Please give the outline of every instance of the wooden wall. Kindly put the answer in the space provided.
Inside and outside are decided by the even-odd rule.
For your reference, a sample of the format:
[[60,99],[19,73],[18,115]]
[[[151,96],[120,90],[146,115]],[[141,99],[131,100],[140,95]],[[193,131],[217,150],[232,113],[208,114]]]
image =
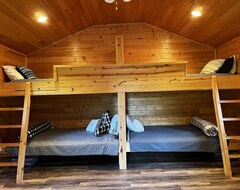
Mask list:
[[239,37],[237,38],[236,38],[217,48],[217,58],[226,58],[233,55],[236,55],[236,59],[238,60],[238,74],[240,70],[239,71],[240,66],[239,68],[240,52],[240,37]]
[[134,24],[104,25],[91,27],[57,43],[34,53],[28,56],[28,67],[32,68],[37,73],[40,78],[52,78],[52,66],[55,65],[68,64],[72,65],[105,64],[116,64],[115,53],[115,35],[122,35],[124,40],[124,59],[125,63],[137,63],[162,62],[172,60],[187,60],[189,63],[187,67],[187,73],[198,73],[209,60],[214,59],[215,53],[215,49],[200,44],[179,36],[170,33],[158,28],[142,23],[138,23]]
[[1,67],[0,72],[0,83],[4,82],[2,81],[7,81],[7,78],[5,74],[4,74],[1,66],[2,66],[5,65],[16,65],[25,66],[25,56],[22,54],[16,52],[5,47],[0,45],[0,67]]
[[146,93],[129,93],[127,99],[127,113],[139,119],[146,125],[174,125],[189,124],[191,117],[196,116],[209,120],[215,123],[214,109],[213,106],[212,95],[210,91],[189,91],[185,92],[168,92]]
[[36,96],[32,97],[31,109],[30,116],[30,124],[37,123],[43,121],[48,120],[52,121],[55,127],[60,128],[85,128],[91,119],[101,118],[103,113],[108,110],[112,115],[117,113],[117,94],[102,94],[100,95],[75,95],[53,96]]

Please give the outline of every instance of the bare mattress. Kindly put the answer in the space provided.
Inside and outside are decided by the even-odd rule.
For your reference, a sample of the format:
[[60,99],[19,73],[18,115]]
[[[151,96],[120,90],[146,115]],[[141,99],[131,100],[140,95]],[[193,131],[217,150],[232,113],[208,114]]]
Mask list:
[[[37,135],[30,139],[27,144],[26,155],[29,156],[38,156],[42,155],[51,156],[69,156],[92,155],[109,155],[113,156],[118,155],[118,139],[116,139],[114,135],[109,134],[105,134],[97,138],[93,133],[80,129],[61,129],[53,128]],[[10,153],[16,155],[18,154],[18,148],[11,147],[6,150]]]
[[220,152],[220,146],[218,137],[209,137],[204,134],[201,130],[193,126],[145,126],[145,131],[140,133],[134,132],[128,132],[128,139],[130,146],[130,152]]

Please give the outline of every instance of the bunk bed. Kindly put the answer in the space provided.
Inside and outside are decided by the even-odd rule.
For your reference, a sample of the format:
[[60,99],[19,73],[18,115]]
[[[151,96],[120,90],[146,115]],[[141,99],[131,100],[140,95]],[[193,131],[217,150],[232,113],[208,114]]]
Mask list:
[[[119,125],[120,127],[118,144],[115,139],[113,145],[118,146],[119,145],[118,151],[119,159],[119,169],[127,169],[126,152],[131,150],[131,145],[128,149],[126,133],[126,93],[131,92],[146,92],[169,91],[181,91],[204,90],[211,90],[212,88],[211,84],[212,76],[185,76],[185,70],[186,62],[179,61],[174,63],[141,64],[135,65],[122,65],[90,66],[54,66],[54,80],[44,81],[34,81],[30,82],[31,86],[31,95],[33,96],[71,94],[90,94],[113,93],[118,93],[118,103]],[[226,75],[222,76],[218,76],[217,78],[220,89],[233,89],[239,86],[240,76],[238,75]],[[23,95],[25,84],[27,82],[11,82],[1,84],[1,90],[4,89],[5,95]],[[130,144],[131,142],[131,138],[135,135],[130,133]],[[36,138],[41,140],[42,136]]]

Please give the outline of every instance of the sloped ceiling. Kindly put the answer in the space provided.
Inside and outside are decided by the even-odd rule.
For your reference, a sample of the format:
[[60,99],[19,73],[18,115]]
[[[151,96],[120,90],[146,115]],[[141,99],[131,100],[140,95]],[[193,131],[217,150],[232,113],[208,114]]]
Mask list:
[[[217,47],[240,35],[240,0],[136,0],[126,3],[121,0],[117,0],[118,11],[115,3],[111,4],[105,3],[104,0],[0,0],[0,44],[26,54],[33,52],[90,26],[95,25],[125,23],[145,22],[152,25],[169,31],[210,46]],[[35,22],[35,12],[43,12],[47,14],[49,19],[48,24],[42,24]],[[202,9],[203,17],[193,18],[190,13],[194,8],[198,8]]]

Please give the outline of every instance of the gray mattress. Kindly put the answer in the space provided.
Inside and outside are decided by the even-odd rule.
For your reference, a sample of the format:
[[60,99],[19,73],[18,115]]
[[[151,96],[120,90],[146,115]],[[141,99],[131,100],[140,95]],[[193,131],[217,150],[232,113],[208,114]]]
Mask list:
[[[114,135],[109,134],[105,134],[100,137],[96,137],[93,133],[89,132],[79,129],[59,129],[53,128],[37,135],[28,141],[27,145],[26,156],[37,156],[41,155],[56,156],[69,156],[92,155],[118,155],[118,139],[116,139]],[[15,155],[19,154],[18,153],[18,148],[8,148],[7,151]]]
[[130,144],[130,152],[220,152],[220,146],[218,137],[208,137],[199,129],[193,126],[146,126],[144,132],[136,133],[138,132],[128,132],[128,140]]

